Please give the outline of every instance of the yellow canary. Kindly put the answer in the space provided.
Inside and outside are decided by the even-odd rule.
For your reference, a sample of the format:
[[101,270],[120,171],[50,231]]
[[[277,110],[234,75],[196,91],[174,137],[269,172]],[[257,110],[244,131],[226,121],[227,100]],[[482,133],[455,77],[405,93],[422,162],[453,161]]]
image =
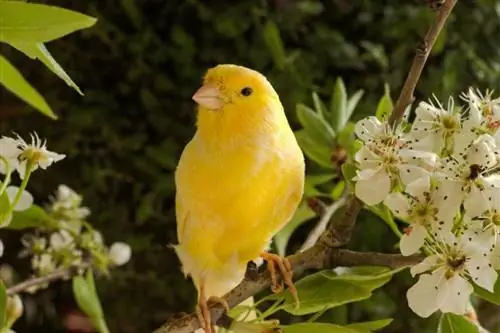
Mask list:
[[203,85],[193,96],[193,100],[198,104],[197,131],[182,153],[175,175],[177,228],[179,244],[174,246],[182,264],[184,275],[190,275],[198,291],[198,312],[201,326],[210,333],[213,329],[207,304],[207,299],[224,302],[219,298],[243,280],[248,261],[260,258],[265,259],[273,281],[272,291],[277,291],[284,286],[278,284],[276,274],[278,269],[290,290],[296,297],[296,290],[292,281],[291,267],[285,259],[265,251],[272,237],[290,220],[303,195],[304,175],[304,158],[287,120],[278,95],[265,77],[258,72],[241,66],[225,64],[209,69],[204,77]]

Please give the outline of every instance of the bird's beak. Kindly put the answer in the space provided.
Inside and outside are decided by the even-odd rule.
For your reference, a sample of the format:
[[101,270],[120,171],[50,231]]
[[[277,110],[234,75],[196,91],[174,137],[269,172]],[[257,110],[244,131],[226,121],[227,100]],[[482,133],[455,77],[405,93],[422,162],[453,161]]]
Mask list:
[[224,101],[222,97],[221,91],[216,87],[212,85],[205,84],[196,91],[192,98],[197,104],[211,110],[218,110],[222,108],[224,104]]

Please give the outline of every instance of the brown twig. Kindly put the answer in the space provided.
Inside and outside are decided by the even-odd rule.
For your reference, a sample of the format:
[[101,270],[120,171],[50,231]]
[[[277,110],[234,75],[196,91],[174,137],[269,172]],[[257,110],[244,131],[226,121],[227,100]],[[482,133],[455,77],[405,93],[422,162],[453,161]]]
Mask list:
[[31,288],[44,285],[44,284],[67,278],[70,278],[77,275],[80,270],[84,270],[90,267],[88,263],[80,265],[69,268],[57,270],[47,275],[39,277],[34,277],[27,280],[21,282],[7,289],[7,294],[10,295],[16,294],[27,291]]
[[441,3],[436,17],[416,52],[411,67],[393,111],[389,119],[389,123],[392,125],[396,125],[403,116],[406,109],[413,101],[413,95],[417,84],[420,78],[423,69],[431,50],[437,38],[452,10],[456,4],[458,0],[446,0]]
[[[414,264],[422,260],[421,255],[406,257],[396,254],[356,252],[337,248],[346,244],[349,240],[358,214],[362,207],[362,203],[355,196],[349,195],[343,214],[336,223],[332,223],[315,245],[304,252],[287,257],[292,265],[295,278],[301,275],[308,269],[326,269],[341,266],[374,265],[385,266],[394,268]],[[414,91],[430,52],[451,11],[456,4],[457,0],[445,0],[439,8],[435,19],[425,37],[415,56],[411,67],[393,111],[389,119],[390,124],[397,124],[402,117],[408,105],[412,102]],[[250,281],[247,277],[236,287],[224,296],[231,308],[270,286],[269,272],[265,271]],[[200,327],[196,314],[190,314],[170,323],[167,323],[153,333],[191,333]],[[211,310],[212,322],[218,322],[224,311],[222,307],[215,305]]]
[[[306,271],[312,269],[316,270],[332,268],[342,266],[354,266],[365,265],[384,266],[392,268],[407,266],[417,263],[424,258],[418,255],[406,257],[399,254],[388,254],[380,253],[358,252],[342,249],[327,248],[322,244],[318,243],[304,252],[287,257],[292,265],[295,276],[300,276]],[[234,307],[250,297],[270,286],[270,280],[268,270],[262,272],[252,279],[245,278],[240,284],[224,296],[230,307]],[[166,324],[153,332],[155,333],[190,333],[199,328],[200,328],[196,314],[189,314],[175,321]],[[219,304],[212,307],[212,319],[219,324],[218,321],[223,314],[224,310]]]
[[347,198],[343,197],[338,200],[327,206],[323,213],[323,214],[314,229],[311,231],[306,240],[301,247],[298,252],[302,252],[308,249],[314,245],[318,241],[325,231],[329,223],[333,216],[340,208],[346,204],[346,199]]

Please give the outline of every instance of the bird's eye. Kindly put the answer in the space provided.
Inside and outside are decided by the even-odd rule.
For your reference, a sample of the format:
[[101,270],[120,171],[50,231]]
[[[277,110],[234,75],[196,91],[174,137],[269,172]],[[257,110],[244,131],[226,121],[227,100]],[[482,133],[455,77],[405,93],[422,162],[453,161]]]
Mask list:
[[241,91],[241,94],[244,96],[249,96],[251,95],[253,91],[252,88],[248,87],[244,87]]

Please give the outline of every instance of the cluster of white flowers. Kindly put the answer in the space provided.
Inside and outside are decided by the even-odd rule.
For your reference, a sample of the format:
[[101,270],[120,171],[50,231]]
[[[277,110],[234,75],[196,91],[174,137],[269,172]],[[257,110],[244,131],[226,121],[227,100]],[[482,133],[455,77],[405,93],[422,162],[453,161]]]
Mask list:
[[90,214],[89,208],[81,206],[82,197],[66,185],[60,185],[47,210],[56,227],[56,231],[43,232],[39,231],[34,235],[26,234],[22,242],[25,247],[23,253],[32,255],[31,262],[35,275],[43,276],[62,268],[81,266],[85,260],[91,260],[97,266],[105,269],[109,266],[119,266],[128,262],[131,257],[131,249],[128,244],[121,242],[113,243],[109,248],[105,246],[102,235],[83,220]]
[[355,157],[358,168],[355,187],[355,195],[368,205],[384,204],[401,220],[408,224],[399,242],[402,255],[410,255],[420,251],[427,255],[425,260],[411,268],[412,276],[419,276],[418,282],[408,290],[407,296],[410,308],[420,316],[427,317],[438,310],[465,315],[474,284],[492,292],[497,278],[496,269],[500,269],[500,175],[500,99],[493,99],[491,93],[482,94],[470,88],[462,97],[467,104],[464,108],[456,107],[452,98],[445,108],[437,101],[433,103],[420,102],[416,110],[416,117],[412,124],[404,124],[394,128],[372,116],[357,122],[355,130],[363,145]]
[[[63,159],[65,155],[52,152],[47,149],[46,142],[42,142],[36,133],[31,135],[31,142],[29,143],[24,140],[17,134],[15,138],[3,136],[0,139],[0,173],[5,175],[0,191],[0,196],[5,192],[9,200],[10,205],[0,212],[0,228],[7,227],[10,223],[12,219],[12,213],[15,211],[23,211],[29,208],[33,202],[33,198],[31,194],[25,190],[27,179],[31,173],[39,167],[45,169],[54,163]],[[20,187],[14,186],[10,186],[11,174],[16,169],[23,182]],[[3,255],[4,247],[0,239],[0,257]]]

